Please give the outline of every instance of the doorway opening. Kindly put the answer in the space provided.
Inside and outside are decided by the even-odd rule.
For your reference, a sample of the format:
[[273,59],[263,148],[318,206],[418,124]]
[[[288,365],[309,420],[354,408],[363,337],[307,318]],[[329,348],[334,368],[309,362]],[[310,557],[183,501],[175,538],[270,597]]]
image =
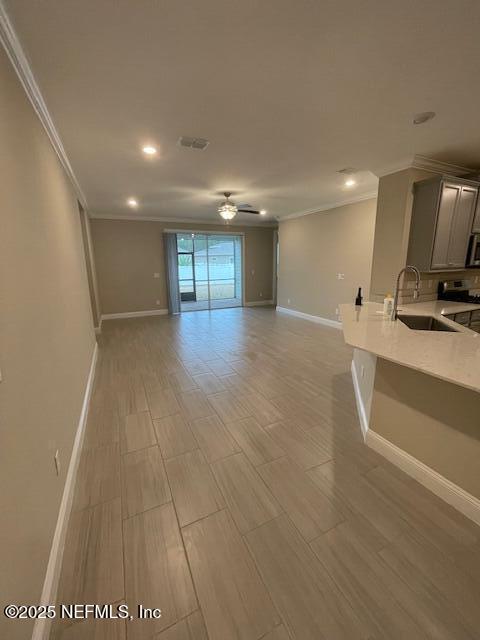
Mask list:
[[243,291],[242,272],[243,236],[236,234],[218,234],[190,233],[177,233],[177,246],[178,276],[180,296],[180,311],[189,311],[226,308],[242,306],[243,302]]

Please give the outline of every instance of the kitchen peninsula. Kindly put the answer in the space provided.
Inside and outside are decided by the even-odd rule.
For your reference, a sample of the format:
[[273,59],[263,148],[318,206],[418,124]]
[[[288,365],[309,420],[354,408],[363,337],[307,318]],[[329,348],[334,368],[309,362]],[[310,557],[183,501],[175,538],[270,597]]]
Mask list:
[[447,331],[422,331],[411,329],[399,319],[394,322],[382,315],[382,305],[370,302],[361,307],[341,305],[340,310],[345,341],[354,348],[352,373],[362,429],[367,443],[473,520],[480,522],[480,480],[478,473],[480,454],[480,335],[444,316],[464,311],[478,309],[478,305],[441,301],[401,305],[400,315],[430,316],[454,330]]

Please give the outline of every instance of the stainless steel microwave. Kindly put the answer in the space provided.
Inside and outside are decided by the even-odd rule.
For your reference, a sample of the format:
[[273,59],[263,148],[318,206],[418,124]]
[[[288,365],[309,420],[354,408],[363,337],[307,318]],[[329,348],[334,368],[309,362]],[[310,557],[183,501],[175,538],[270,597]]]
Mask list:
[[470,239],[469,248],[467,258],[467,266],[472,267],[480,267],[480,234],[473,234]]

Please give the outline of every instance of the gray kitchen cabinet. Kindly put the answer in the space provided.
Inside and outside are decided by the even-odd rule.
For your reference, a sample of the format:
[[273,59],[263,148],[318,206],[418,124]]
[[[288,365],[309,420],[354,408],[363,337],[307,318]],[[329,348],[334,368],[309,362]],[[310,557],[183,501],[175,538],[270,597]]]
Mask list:
[[468,312],[464,312],[456,313],[454,317],[454,321],[465,326],[469,326],[471,318],[471,311],[466,311]]
[[442,187],[438,207],[436,225],[434,229],[432,256],[430,265],[432,269],[448,269],[449,265],[449,253],[450,239],[455,213],[455,209],[460,196],[462,187],[455,184],[444,183]]
[[461,192],[457,204],[457,209],[454,216],[450,237],[450,244],[448,254],[448,266],[453,268],[464,267],[466,263],[468,245],[472,227],[472,219],[474,215],[478,192],[478,187],[462,186]]
[[477,200],[476,212],[474,218],[473,226],[472,231],[474,233],[480,233],[480,196]]
[[414,185],[414,200],[408,252],[408,263],[416,266],[422,271],[447,271],[465,268],[467,251],[478,194],[479,184],[475,181],[447,176],[441,176],[419,182]]

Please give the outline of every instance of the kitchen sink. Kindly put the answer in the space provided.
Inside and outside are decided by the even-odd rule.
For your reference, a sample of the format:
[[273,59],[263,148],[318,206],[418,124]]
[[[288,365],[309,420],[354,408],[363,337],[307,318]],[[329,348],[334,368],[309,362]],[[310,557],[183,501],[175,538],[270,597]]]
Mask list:
[[398,315],[398,319],[411,329],[425,331],[437,331],[456,332],[456,329],[455,329],[443,322],[432,316],[414,315]]

